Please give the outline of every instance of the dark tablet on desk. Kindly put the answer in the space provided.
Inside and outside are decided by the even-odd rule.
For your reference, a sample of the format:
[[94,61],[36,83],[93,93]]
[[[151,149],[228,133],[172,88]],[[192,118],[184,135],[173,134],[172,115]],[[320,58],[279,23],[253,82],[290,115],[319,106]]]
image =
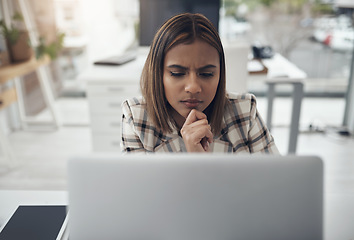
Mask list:
[[134,60],[136,59],[136,53],[134,52],[125,52],[127,53],[123,53],[125,54],[110,57],[94,62],[95,65],[113,65],[111,66],[121,65]]
[[13,215],[0,233],[0,240],[17,240],[21,239],[32,240],[48,240],[52,239],[55,240],[60,232],[63,224],[66,217],[66,206],[58,205],[46,205],[42,206],[19,206]]

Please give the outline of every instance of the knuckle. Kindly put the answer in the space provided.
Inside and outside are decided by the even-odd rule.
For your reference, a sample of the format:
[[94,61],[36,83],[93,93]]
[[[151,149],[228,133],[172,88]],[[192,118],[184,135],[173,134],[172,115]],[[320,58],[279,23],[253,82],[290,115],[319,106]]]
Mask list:
[[181,135],[185,135],[186,133],[185,127],[184,129],[183,127],[180,131]]

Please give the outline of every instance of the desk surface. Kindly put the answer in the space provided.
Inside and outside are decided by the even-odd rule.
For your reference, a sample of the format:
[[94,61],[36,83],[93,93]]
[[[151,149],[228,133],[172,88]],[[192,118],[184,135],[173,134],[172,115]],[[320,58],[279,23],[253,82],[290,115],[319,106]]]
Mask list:
[[[292,83],[296,83],[303,82],[307,78],[307,74],[302,70],[283,56],[277,53],[272,58],[268,59],[262,59],[262,63],[269,71],[265,74],[260,73],[256,74],[252,74],[249,76],[249,80],[259,79],[260,78],[267,83],[287,84]],[[254,59],[249,65],[249,69],[256,68],[257,63]],[[262,64],[257,64],[260,65]]]
[[[134,82],[139,83],[142,70],[146,59],[147,53],[146,51],[141,51],[138,55],[137,59],[122,65],[116,66],[111,66],[93,65],[93,64],[84,71],[78,76],[78,79],[86,81],[92,84],[99,83],[99,84],[113,82]],[[301,81],[307,77],[306,73],[300,69],[280,54],[275,54],[273,58],[269,59],[263,59],[262,62],[268,69],[267,75],[259,74],[256,76],[249,77],[250,79],[259,77],[260,76],[267,82],[288,83],[293,81],[297,82]]]
[[[349,240],[354,239],[354,229],[353,225],[354,215],[354,192],[351,190],[354,185],[354,178],[352,177],[344,178],[351,187],[345,187],[337,185],[337,189],[334,185],[339,184],[338,179],[334,179],[331,177],[327,177],[325,186],[325,211],[324,232],[325,240]],[[9,219],[19,205],[59,205],[68,204],[68,195],[66,191],[28,191],[6,190],[0,190],[0,197],[1,201],[0,208],[0,231]]]
[[297,66],[281,55],[280,54],[276,54],[270,59],[263,59],[263,64],[268,68],[268,72],[266,80],[266,82],[272,83],[270,82],[279,83],[285,83],[283,84],[290,83],[303,82],[303,80],[307,78],[307,74],[302,70],[297,67]]
[[87,69],[81,73],[78,77],[79,80],[83,80],[94,84],[96,83],[100,84],[104,83],[117,82],[134,82],[139,83],[141,74],[146,58],[145,56],[139,56],[134,60],[129,62],[122,65],[116,66],[92,65]]

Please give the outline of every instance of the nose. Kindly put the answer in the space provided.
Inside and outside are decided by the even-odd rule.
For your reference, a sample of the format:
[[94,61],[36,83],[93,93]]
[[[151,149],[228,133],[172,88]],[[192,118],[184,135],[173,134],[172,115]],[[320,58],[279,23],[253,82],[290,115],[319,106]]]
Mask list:
[[201,92],[202,89],[197,77],[193,74],[190,74],[193,76],[191,76],[186,79],[185,90],[186,92],[194,94],[197,93]]

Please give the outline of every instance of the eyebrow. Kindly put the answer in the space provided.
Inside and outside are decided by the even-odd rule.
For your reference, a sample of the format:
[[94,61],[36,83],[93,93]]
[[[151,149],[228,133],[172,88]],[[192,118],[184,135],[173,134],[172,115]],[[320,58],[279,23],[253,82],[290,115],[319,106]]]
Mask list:
[[[167,68],[175,68],[183,70],[188,70],[189,68],[176,64],[172,64],[172,65],[167,66]],[[208,65],[198,68],[198,70],[204,70],[210,68],[216,68],[216,66],[211,64],[208,64]]]

